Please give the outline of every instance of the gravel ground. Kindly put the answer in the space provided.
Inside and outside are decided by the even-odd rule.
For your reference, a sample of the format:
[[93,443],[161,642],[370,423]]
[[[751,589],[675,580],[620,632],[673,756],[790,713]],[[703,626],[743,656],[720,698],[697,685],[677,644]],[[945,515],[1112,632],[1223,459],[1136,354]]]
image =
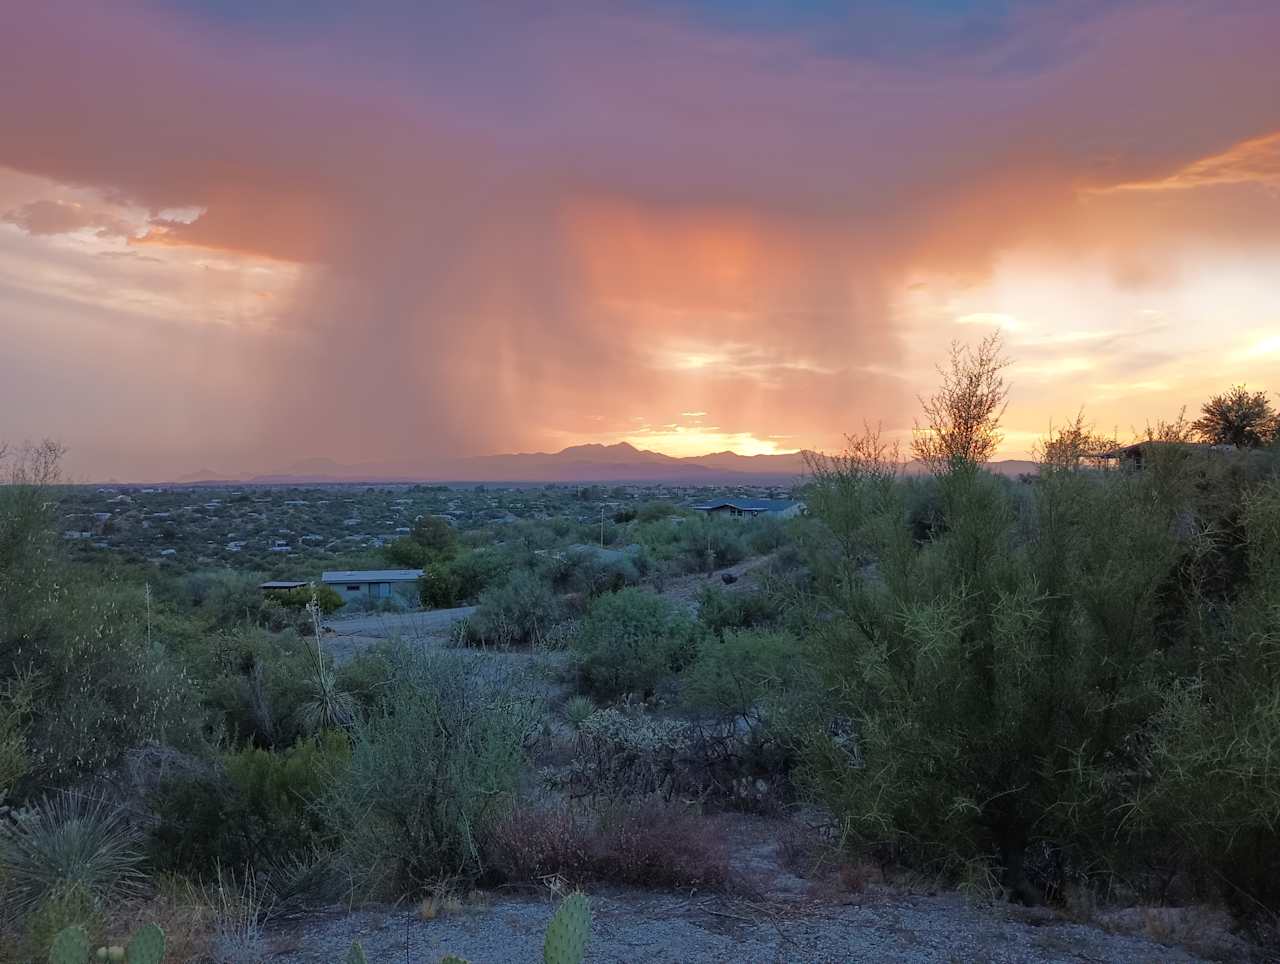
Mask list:
[[379,641],[397,636],[411,644],[436,645],[447,639],[453,624],[475,612],[475,606],[395,614],[391,613],[378,613],[331,619],[325,622],[325,642],[337,664],[345,663],[357,652]]
[[[982,907],[954,895],[922,897],[864,897],[857,903],[802,901],[757,903],[716,896],[685,897],[644,892],[615,891],[592,896],[593,932],[586,959],[591,964],[630,964],[641,960],[704,964],[719,962],[779,962],[813,964],[841,962],[1115,962],[1186,962],[1204,960],[1181,949],[1132,936],[1000,907]],[[509,897],[428,922],[409,910],[389,908],[322,915],[280,926],[272,935],[273,963],[310,964],[342,960],[352,940],[360,940],[372,964],[435,962],[450,952],[477,964],[539,963],[543,933],[554,907],[547,899]]]

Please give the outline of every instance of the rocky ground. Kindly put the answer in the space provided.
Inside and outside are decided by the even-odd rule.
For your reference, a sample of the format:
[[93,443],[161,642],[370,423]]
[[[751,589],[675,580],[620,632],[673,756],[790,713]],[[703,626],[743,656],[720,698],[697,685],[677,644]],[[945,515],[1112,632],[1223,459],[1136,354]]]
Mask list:
[[[732,825],[734,883],[729,893],[677,893],[611,888],[592,890],[593,927],[587,964],[631,964],[642,960],[702,964],[729,962],[816,964],[852,962],[1106,962],[1110,964],[1157,964],[1214,960],[1266,961],[1266,954],[1232,934],[1225,916],[1197,909],[1139,909],[1103,914],[1089,924],[1070,920],[1053,911],[971,900],[953,892],[910,892],[883,884],[865,884],[852,891],[817,873],[803,878],[786,867],[778,820],[726,815]],[[317,964],[342,960],[353,941],[360,941],[372,964],[433,964],[450,952],[477,964],[540,963],[543,934],[556,905],[554,895],[546,894],[475,895],[452,909],[384,906],[352,910],[340,908],[277,923],[270,933],[271,960],[280,964]]]

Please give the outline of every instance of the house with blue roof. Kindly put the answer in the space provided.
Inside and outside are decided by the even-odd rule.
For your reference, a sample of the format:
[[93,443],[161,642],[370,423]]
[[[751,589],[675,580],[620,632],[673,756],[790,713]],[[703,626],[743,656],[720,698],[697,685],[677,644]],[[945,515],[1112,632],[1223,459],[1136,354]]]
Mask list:
[[790,518],[803,514],[805,507],[801,501],[786,499],[766,499],[732,497],[728,498],[707,500],[690,507],[696,511],[702,512],[710,516],[724,516],[732,518],[755,518],[759,517]]

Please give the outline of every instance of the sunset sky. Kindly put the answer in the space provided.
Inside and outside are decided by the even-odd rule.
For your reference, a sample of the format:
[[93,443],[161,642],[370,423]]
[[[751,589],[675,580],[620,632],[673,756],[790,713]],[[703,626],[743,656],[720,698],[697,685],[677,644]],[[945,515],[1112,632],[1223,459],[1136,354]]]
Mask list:
[[782,1],[340,3],[336,0],[47,0],[0,4],[0,441],[53,436],[69,446],[67,469],[77,478],[171,479],[195,470],[271,471],[308,457],[427,464],[439,456],[556,449],[575,443],[624,441],[673,454],[831,448],[866,421],[904,439],[950,343],[1002,330],[1013,364],[1004,456],[1023,457],[1048,427],[1077,413],[1121,435],[1235,383],[1280,390],[1280,2],[786,2]]

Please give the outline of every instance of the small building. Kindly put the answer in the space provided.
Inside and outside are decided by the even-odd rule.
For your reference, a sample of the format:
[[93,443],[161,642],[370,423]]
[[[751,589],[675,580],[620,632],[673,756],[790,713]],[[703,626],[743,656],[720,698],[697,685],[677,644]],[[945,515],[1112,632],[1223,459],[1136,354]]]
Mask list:
[[332,588],[347,602],[360,598],[387,599],[398,593],[409,595],[416,589],[416,584],[423,574],[421,569],[397,570],[325,571],[320,578],[323,584]]
[[804,504],[795,500],[775,499],[729,498],[711,500],[693,505],[693,509],[711,516],[725,516],[733,518],[755,518],[763,516],[774,518],[791,518],[803,514]]
[[308,585],[306,582],[300,581],[278,580],[272,580],[261,583],[259,587],[261,591],[265,593],[272,592],[286,592],[302,588]]
[[1122,446],[1089,456],[1089,460],[1104,468],[1127,466],[1140,469],[1151,459],[1172,454],[1206,454],[1224,457],[1238,456],[1242,451],[1233,446],[1193,442],[1176,442],[1156,440],[1145,440]]

